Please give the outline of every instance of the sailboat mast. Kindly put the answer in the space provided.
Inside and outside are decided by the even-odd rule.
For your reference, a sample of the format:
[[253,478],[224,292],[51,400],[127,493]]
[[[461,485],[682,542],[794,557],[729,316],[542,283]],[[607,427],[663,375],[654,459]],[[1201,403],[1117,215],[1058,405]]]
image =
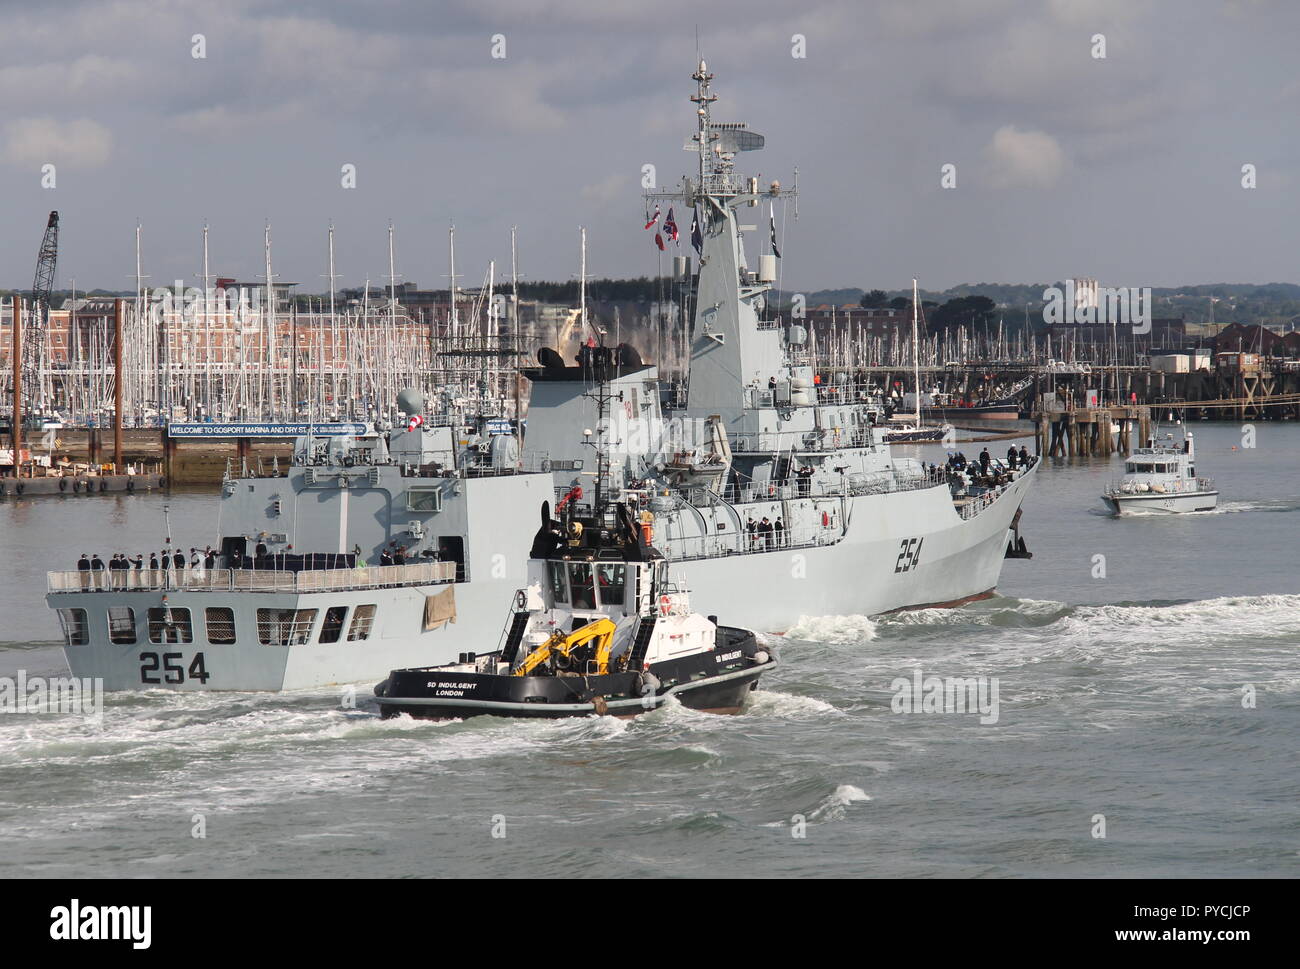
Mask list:
[[586,304],[586,236],[585,227],[580,227],[580,321],[582,337],[584,342],[588,335]]
[[920,425],[921,413],[919,371],[918,322],[918,296],[917,279],[913,278],[913,305],[912,338],[915,404],[915,418],[918,429]]
[[514,393],[514,413],[516,424],[516,431],[522,441],[522,423],[519,372],[518,374],[520,341],[517,257],[517,227],[512,227],[511,234],[512,278],[512,363],[509,369]]

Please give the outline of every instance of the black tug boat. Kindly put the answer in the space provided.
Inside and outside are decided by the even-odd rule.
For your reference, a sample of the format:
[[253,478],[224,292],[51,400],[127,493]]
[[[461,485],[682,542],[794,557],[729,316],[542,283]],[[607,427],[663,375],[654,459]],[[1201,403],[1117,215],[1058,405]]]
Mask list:
[[[671,696],[689,708],[715,713],[736,714],[764,671],[777,665],[774,651],[759,644],[752,630],[726,626],[691,610],[687,592],[670,581],[668,563],[652,543],[652,517],[646,512],[639,518],[622,502],[579,516],[571,510],[560,520],[551,518],[549,502],[542,503],[542,522],[531,551],[528,587],[519,590],[499,648],[484,654],[462,654],[460,661],[442,666],[395,670],[374,689],[384,718],[405,713],[417,718],[446,719],[483,715],[552,718],[606,714],[626,718],[659,708]],[[577,489],[557,504],[557,511],[581,492]]]

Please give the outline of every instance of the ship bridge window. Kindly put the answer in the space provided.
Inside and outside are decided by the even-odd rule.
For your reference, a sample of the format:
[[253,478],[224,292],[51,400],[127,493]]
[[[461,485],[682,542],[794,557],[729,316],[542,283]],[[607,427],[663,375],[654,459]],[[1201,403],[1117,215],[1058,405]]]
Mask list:
[[297,645],[307,643],[318,609],[262,608],[257,610],[257,622],[259,642],[264,645]]
[[187,644],[192,642],[192,628],[189,608],[154,607],[147,610],[147,618],[149,639],[151,643],[182,643]]
[[347,606],[336,606],[327,609],[323,620],[318,642],[323,643],[337,643],[341,637],[345,618],[347,610]]
[[58,613],[66,645],[85,645],[89,642],[88,633],[87,613],[85,609],[79,608],[59,608]]
[[592,569],[589,563],[570,563],[569,574],[572,604],[576,608],[594,609],[596,605]]
[[233,645],[236,641],[233,609],[229,607],[208,607],[205,616],[208,642],[215,645]]
[[564,564],[559,562],[548,562],[548,574],[551,588],[552,600],[554,604],[567,604],[569,600],[565,576]]
[[129,607],[108,607],[108,625],[110,642],[115,644],[134,645],[137,641],[136,623],[133,609]]
[[348,633],[348,641],[360,641],[370,638],[376,613],[376,605],[372,604],[359,605],[354,609],[352,621]]
[[623,605],[624,597],[626,577],[626,566],[622,564],[605,563],[597,565],[597,579],[601,604],[608,605]]
[[440,488],[427,488],[411,487],[407,493],[407,510],[411,511],[431,513],[441,511],[442,505],[442,492]]
[[1137,464],[1133,462],[1127,462],[1125,466],[1125,471],[1128,473],[1135,473],[1138,468]]

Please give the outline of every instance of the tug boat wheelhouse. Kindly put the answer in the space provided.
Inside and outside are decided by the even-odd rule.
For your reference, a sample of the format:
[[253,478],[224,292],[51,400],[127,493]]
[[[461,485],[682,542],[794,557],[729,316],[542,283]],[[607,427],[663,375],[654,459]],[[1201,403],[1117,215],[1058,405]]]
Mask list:
[[776,665],[775,653],[759,645],[752,630],[726,626],[691,610],[687,593],[670,579],[667,561],[652,544],[652,527],[639,521],[624,502],[607,506],[596,518],[566,514],[562,520],[552,520],[548,502],[542,504],[542,524],[534,540],[527,587],[520,589],[500,647],[488,653],[465,653],[456,664],[395,670],[374,689],[384,718],[405,713],[417,718],[446,719],[482,715],[541,718],[605,715],[629,717],[656,709],[674,696],[686,707],[717,713],[738,713],[764,671]]
[[1171,434],[1167,434],[1165,441],[1158,443],[1153,437],[1147,448],[1137,448],[1125,463],[1126,475],[1118,485],[1110,485],[1101,498],[1117,517],[1138,512],[1177,513],[1213,510],[1217,505],[1218,493],[1211,478],[1196,477],[1193,433],[1184,431],[1184,444],[1179,448],[1174,443]]

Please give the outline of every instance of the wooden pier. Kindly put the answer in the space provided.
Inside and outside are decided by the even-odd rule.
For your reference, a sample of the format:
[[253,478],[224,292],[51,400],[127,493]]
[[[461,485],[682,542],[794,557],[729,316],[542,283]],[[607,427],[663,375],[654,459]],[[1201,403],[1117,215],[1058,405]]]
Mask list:
[[1061,409],[1036,413],[1034,417],[1036,454],[1054,457],[1098,456],[1106,457],[1117,452],[1127,455],[1136,447],[1144,446],[1151,436],[1151,408],[1143,405],[1116,405],[1112,406],[1080,407],[1068,406]]

